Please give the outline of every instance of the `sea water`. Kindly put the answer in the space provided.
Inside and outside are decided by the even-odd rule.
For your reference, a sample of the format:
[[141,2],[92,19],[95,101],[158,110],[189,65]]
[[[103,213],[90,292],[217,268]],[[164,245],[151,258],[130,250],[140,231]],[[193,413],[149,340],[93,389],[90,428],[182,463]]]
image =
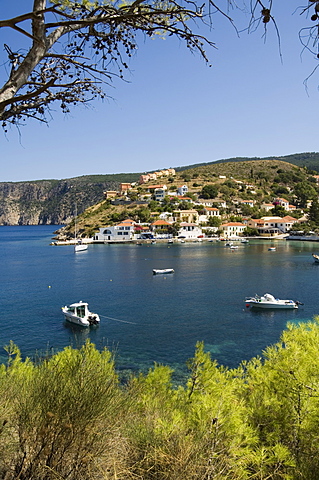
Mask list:
[[[87,251],[75,254],[72,246],[51,246],[50,242],[58,226],[14,226],[0,227],[1,303],[0,360],[6,362],[5,347],[11,340],[18,345],[24,357],[58,351],[69,345],[79,348],[88,338],[100,349],[106,347],[115,352],[117,367],[124,371],[146,371],[156,363],[168,365],[178,372],[183,372],[188,359],[194,355],[196,342],[203,341],[206,349],[218,363],[231,367],[262,353],[267,346],[277,342],[288,321],[296,323],[309,320],[319,313],[318,298],[319,264],[314,263],[311,255],[317,244],[311,242],[250,240],[248,244],[238,243],[239,248],[233,251],[222,242],[204,242],[200,243],[131,245],[90,245]],[[244,298],[256,294],[270,293],[279,298],[298,300],[304,303],[298,310],[266,311],[253,311],[246,309]],[[100,315],[102,321],[98,327],[86,328],[76,326],[64,321],[61,307],[80,300],[88,302],[90,310]],[[173,268],[176,273],[168,275],[152,275],[153,268]],[[276,246],[276,251],[268,251],[269,245]]]

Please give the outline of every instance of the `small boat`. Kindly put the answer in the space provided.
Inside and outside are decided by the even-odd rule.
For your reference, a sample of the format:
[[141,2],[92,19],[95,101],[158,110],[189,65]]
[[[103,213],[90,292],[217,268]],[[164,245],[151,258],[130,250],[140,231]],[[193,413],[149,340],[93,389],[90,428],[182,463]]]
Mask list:
[[299,305],[303,305],[300,301],[287,300],[277,299],[272,295],[267,293],[262,296],[255,295],[254,297],[247,297],[245,300],[245,304],[247,308],[271,309],[297,309]]
[[239,247],[236,245],[231,245],[230,248],[232,250],[237,250]]
[[312,256],[317,264],[318,262],[319,264],[319,255],[313,254],[312,252]]
[[233,246],[233,242],[228,242],[224,245],[227,247],[232,247]]
[[241,238],[241,243],[249,243],[249,240],[244,238],[242,240]]
[[170,268],[166,268],[168,269],[153,269],[153,275],[162,274],[170,274],[174,273],[174,269]]
[[269,246],[268,251],[276,251],[276,247],[270,247]]
[[74,247],[74,251],[77,252],[84,251],[88,249],[88,245],[87,244],[83,244],[82,241],[79,240],[77,244]]
[[94,325],[100,324],[100,319],[98,314],[90,312],[88,307],[88,303],[80,301],[81,302],[71,304],[68,306],[61,307],[66,320],[73,323],[83,326],[88,327]]

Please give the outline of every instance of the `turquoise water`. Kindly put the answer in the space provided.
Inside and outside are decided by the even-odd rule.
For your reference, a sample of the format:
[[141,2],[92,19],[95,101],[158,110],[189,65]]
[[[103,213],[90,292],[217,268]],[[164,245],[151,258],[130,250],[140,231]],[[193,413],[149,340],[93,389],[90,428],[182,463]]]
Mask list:
[[[219,363],[233,367],[241,361],[262,353],[266,346],[278,341],[287,321],[297,322],[307,320],[319,313],[318,298],[319,265],[312,262],[311,251],[319,251],[314,243],[280,241],[271,243],[277,247],[275,252],[268,252],[269,242],[251,241],[247,245],[239,244],[239,249],[233,252],[222,243],[198,243],[174,245],[163,244],[149,245],[91,245],[88,250],[75,255],[72,247],[49,246],[55,226],[27,226],[22,227],[0,227],[1,313],[0,348],[12,340],[19,346],[24,356],[34,356],[36,352],[61,349],[68,345],[79,346],[88,338],[99,348],[106,346],[117,352],[117,365],[121,370],[135,371],[148,369],[156,362],[171,366],[177,371],[183,371],[187,359],[193,356],[196,342],[204,340],[206,348]],[[267,292],[281,298],[291,298],[305,303],[296,311],[255,312],[245,309],[244,297]],[[91,310],[101,314],[101,323],[97,328],[85,329],[68,324],[63,319],[61,306],[80,300],[88,301]],[[152,268],[175,268],[175,275],[152,276]],[[5,361],[5,351],[0,349],[0,360]]]

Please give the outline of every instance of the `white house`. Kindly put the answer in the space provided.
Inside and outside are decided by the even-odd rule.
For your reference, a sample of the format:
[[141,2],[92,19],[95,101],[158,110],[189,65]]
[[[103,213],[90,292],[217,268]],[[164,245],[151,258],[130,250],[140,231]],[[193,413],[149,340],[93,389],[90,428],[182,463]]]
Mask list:
[[225,201],[218,198],[214,199],[199,199],[197,203],[196,201],[194,204],[206,207],[213,207],[211,206],[216,205],[220,208],[225,208],[227,207],[227,203]]
[[255,201],[253,200],[240,200],[239,203],[241,206],[245,206],[246,205],[252,208],[254,207]]
[[225,237],[228,238],[236,237],[242,234],[246,228],[246,227],[247,226],[240,222],[229,222],[221,225],[220,228],[222,230]]
[[155,188],[154,193],[154,198],[156,201],[160,201],[164,200],[165,197],[167,193],[167,187],[164,185],[163,187]]
[[179,237],[183,237],[186,239],[195,239],[202,235],[202,230],[200,226],[194,223],[182,222],[180,225],[180,230],[179,228],[178,235]]
[[100,228],[98,232],[93,236],[93,241],[107,243],[121,242],[125,242],[132,241],[134,237],[135,231],[135,221],[128,219],[114,226],[109,226]]
[[214,207],[205,207],[204,210],[205,214],[208,218],[214,216],[218,216],[219,218],[220,214],[219,209]]
[[274,208],[274,205],[271,203],[264,203],[261,205],[261,209],[266,210],[264,211],[268,212]]
[[186,195],[186,194],[188,191],[188,186],[186,185],[182,185],[177,188],[177,194],[182,196]]
[[247,225],[253,228],[257,228],[260,234],[269,235],[276,235],[286,233],[289,231],[294,223],[299,222],[296,218],[289,216],[282,217],[263,217],[260,219],[250,219]]

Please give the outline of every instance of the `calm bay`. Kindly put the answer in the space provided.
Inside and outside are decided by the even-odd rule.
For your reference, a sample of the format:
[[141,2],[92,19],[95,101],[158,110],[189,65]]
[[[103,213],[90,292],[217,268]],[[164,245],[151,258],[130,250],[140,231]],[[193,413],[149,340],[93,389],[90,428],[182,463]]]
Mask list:
[[[1,302],[0,361],[5,362],[7,358],[3,348],[11,340],[19,346],[23,356],[35,356],[36,352],[57,351],[68,345],[79,347],[89,338],[99,349],[105,346],[116,352],[117,366],[124,371],[144,371],[153,366],[155,362],[171,366],[180,376],[184,372],[187,359],[194,355],[196,341],[204,341],[206,350],[221,364],[234,368],[242,361],[261,354],[267,346],[278,341],[288,321],[296,323],[309,320],[319,313],[317,297],[319,274],[319,264],[314,263],[310,253],[319,251],[319,245],[310,242],[250,240],[249,244],[239,244],[238,250],[232,251],[221,242],[142,245],[90,245],[87,251],[75,254],[72,246],[49,246],[57,226],[46,226],[0,227]],[[244,297],[268,292],[280,298],[290,298],[305,303],[297,311],[250,311],[245,308]],[[87,301],[92,311],[100,313],[101,325],[89,329],[74,326],[63,321],[61,306],[80,300]],[[152,276],[152,268],[174,268],[176,274]],[[269,245],[276,246],[276,251],[268,251]]]

